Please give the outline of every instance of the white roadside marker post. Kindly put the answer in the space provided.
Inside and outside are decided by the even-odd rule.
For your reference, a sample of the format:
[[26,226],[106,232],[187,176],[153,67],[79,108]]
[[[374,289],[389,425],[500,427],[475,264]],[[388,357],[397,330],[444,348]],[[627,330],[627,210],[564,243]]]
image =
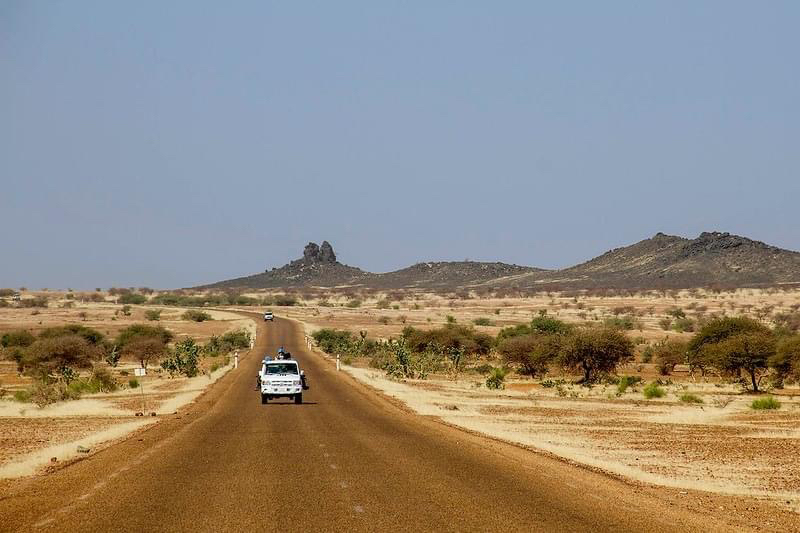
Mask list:
[[238,349],[236,352],[235,350],[234,361],[234,369],[236,369],[238,368],[239,360],[239,354]]
[[336,359],[336,370],[339,371],[340,369],[340,358],[339,354],[337,354]]

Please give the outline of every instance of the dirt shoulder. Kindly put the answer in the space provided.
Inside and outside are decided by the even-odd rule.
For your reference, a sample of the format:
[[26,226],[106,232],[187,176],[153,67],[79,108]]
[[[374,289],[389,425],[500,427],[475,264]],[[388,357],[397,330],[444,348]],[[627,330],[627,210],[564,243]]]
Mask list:
[[[15,401],[9,397],[0,400],[0,480],[34,475],[98,451],[128,436],[134,431],[159,421],[160,417],[173,413],[191,403],[209,387],[233,368],[233,358],[228,358],[227,363],[219,362],[195,378],[171,377],[165,373],[149,372],[147,376],[137,378],[138,385],[134,388],[126,385],[116,392],[85,395],[80,399],[53,404],[40,408],[33,404]],[[204,332],[222,332],[245,328],[255,339],[256,325],[254,319],[229,311],[212,310],[213,324],[204,326]],[[135,364],[127,361],[114,370],[118,374],[132,376]],[[11,364],[4,364],[0,374],[6,376],[5,382],[9,383],[16,373]],[[182,323],[178,336],[187,336],[186,327],[198,329],[196,324]],[[245,357],[248,352],[242,351],[241,358]]]

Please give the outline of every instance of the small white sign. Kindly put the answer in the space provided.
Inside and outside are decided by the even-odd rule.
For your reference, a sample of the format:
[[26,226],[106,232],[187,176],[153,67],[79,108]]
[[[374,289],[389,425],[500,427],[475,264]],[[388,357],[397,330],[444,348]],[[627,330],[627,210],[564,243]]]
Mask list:
[[147,375],[146,374],[146,369],[144,368],[135,368],[134,371],[135,376],[139,377]]

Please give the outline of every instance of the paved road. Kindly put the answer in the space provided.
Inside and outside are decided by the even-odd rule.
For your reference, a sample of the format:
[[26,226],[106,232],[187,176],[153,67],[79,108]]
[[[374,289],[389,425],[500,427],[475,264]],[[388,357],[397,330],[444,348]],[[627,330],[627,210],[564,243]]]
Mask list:
[[[138,435],[57,472],[28,482],[23,489],[0,499],[0,530],[107,531],[368,531],[677,531],[714,529],[720,526],[676,509],[621,482],[520,449],[452,429],[434,421],[408,413],[356,383],[305,349],[298,325],[279,318],[273,324],[261,324],[256,349],[196,403]],[[293,353],[305,368],[312,387],[301,406],[281,399],[262,407],[254,385],[261,354],[274,354],[280,344]]]

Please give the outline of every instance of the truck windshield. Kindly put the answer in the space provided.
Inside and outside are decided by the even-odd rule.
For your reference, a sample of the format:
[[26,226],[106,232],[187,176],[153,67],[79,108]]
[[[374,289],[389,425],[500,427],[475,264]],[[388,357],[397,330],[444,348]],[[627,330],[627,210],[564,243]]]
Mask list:
[[296,364],[292,363],[280,363],[276,364],[272,364],[266,365],[266,374],[298,374],[298,368]]

